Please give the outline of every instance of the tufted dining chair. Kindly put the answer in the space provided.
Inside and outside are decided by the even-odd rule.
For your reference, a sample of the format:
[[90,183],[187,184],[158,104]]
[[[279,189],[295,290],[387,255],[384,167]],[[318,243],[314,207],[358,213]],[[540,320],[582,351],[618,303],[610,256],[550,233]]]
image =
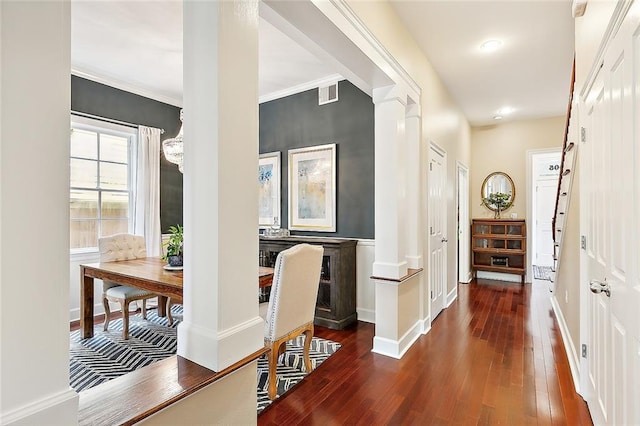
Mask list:
[[276,396],[276,368],[279,355],[286,350],[286,342],[302,334],[305,334],[304,351],[304,361],[307,374],[311,372],[312,368],[309,353],[310,346],[314,331],[314,316],[324,250],[322,246],[306,244],[299,244],[279,253],[276,259],[274,273],[269,302],[261,305],[261,315],[265,321],[265,328],[264,337],[265,345],[269,350],[268,357],[269,373],[268,392],[269,398],[273,400]]
[[[156,297],[157,295],[149,291],[108,281],[103,281],[103,291],[102,298],[105,311],[104,331],[107,331],[111,314],[109,304],[110,301],[119,303],[121,307],[123,319],[123,339],[128,339],[129,329],[129,304],[133,301],[142,300],[142,316],[146,320],[146,299]],[[100,255],[100,262],[109,262],[125,260],[129,260],[146,257],[146,247],[144,237],[130,234],[116,234],[111,236],[99,238],[98,243]]]

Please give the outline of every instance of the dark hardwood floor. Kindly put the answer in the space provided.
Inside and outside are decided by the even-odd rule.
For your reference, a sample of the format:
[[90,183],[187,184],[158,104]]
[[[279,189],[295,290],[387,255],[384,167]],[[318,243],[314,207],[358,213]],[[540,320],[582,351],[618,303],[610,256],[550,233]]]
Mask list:
[[291,391],[278,399],[258,416],[258,425],[331,424],[400,424],[513,425],[546,424],[587,425],[592,424],[585,402],[575,392],[559,329],[552,311],[547,284],[514,284],[485,280],[474,280],[470,285],[459,285],[458,299],[433,322],[431,331],[418,339],[400,361],[371,352],[374,329],[373,324],[361,323],[345,331],[337,331],[316,327],[316,336],[341,342],[343,347]]

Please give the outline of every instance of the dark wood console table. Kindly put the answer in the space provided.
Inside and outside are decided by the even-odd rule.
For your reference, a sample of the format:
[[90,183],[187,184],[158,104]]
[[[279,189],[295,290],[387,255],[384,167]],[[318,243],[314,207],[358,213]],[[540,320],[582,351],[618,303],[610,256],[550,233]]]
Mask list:
[[314,324],[334,329],[343,329],[357,320],[356,305],[356,240],[347,240],[331,238],[320,238],[296,236],[286,237],[268,237],[260,236],[260,255],[259,261],[261,266],[273,267],[278,253],[297,244],[306,243],[323,246],[324,250],[323,261],[315,315]]

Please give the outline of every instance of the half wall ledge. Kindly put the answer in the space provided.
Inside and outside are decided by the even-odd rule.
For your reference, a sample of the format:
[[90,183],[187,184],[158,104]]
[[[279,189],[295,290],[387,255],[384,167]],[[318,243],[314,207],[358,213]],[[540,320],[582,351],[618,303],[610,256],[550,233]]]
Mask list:
[[221,379],[255,360],[268,351],[265,347],[261,349],[219,372],[215,372],[185,358],[175,355],[109,381],[79,393],[79,402],[78,425],[96,426],[105,425],[131,425],[145,419],[178,401],[189,396]]
[[394,282],[401,283],[410,279],[424,271],[424,268],[413,269],[409,268],[407,271],[407,275],[404,276],[399,278],[389,278],[385,277],[371,276],[370,278],[374,280],[378,280]]

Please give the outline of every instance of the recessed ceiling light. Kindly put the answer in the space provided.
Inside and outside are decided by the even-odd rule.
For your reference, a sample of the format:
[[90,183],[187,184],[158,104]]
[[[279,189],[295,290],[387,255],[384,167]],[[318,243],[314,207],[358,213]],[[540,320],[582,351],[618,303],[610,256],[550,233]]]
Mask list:
[[511,107],[504,107],[500,109],[497,112],[498,115],[508,115],[512,113],[515,109]]
[[496,115],[492,117],[494,118],[492,119],[497,120],[501,120],[503,117],[500,115]]
[[495,40],[488,40],[481,44],[480,49],[484,52],[493,52],[500,48],[502,45],[502,41],[493,39]]

